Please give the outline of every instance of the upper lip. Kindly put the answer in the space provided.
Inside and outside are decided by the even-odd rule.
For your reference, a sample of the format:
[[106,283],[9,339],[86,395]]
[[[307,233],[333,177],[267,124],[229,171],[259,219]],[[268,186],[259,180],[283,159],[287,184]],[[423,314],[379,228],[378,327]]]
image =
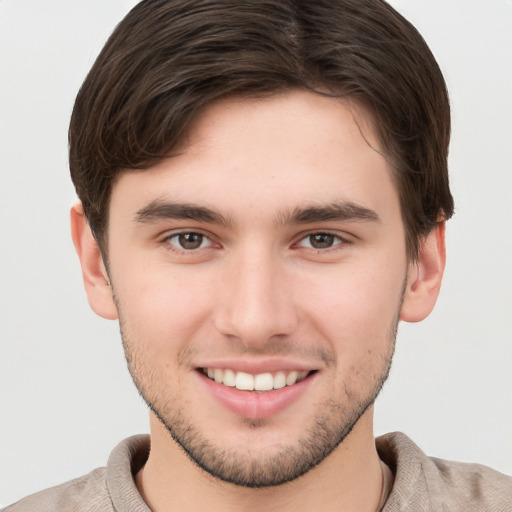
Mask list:
[[319,370],[318,365],[314,365],[303,362],[299,362],[285,359],[277,359],[273,358],[262,360],[234,359],[211,360],[197,365],[196,368],[207,369],[207,368],[216,369],[229,369],[237,372],[240,371],[255,375],[265,373],[270,373],[280,371],[308,371]]

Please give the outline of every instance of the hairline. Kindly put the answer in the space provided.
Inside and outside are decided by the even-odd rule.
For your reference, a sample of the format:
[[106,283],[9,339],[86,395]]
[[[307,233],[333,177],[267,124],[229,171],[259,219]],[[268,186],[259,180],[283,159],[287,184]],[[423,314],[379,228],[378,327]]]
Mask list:
[[[325,87],[319,85],[314,88],[304,85],[300,86],[281,86],[264,91],[238,91],[220,95],[202,105],[189,120],[184,131],[166,155],[151,162],[146,166],[140,168],[118,169],[110,183],[109,193],[105,205],[105,218],[102,231],[97,233],[90,227],[106,266],[108,261],[108,232],[110,225],[110,209],[113,190],[122,175],[135,171],[144,172],[165,161],[181,154],[186,149],[186,140],[194,123],[206,109],[219,102],[226,101],[257,101],[270,99],[296,91],[304,91],[324,97],[344,102],[348,107],[355,124],[368,147],[384,158],[387,162],[393,185],[398,196],[402,222],[405,238],[406,254],[408,261],[413,262],[418,260],[418,250],[421,240],[429,233],[420,233],[414,240],[410,240],[410,235],[405,216],[404,202],[401,191],[399,175],[400,171],[393,154],[385,149],[385,143],[379,129],[376,113],[368,104],[365,98],[353,94],[341,92],[337,94]],[[376,139],[377,147],[371,143],[369,135]],[[361,120],[369,121],[364,127]]]

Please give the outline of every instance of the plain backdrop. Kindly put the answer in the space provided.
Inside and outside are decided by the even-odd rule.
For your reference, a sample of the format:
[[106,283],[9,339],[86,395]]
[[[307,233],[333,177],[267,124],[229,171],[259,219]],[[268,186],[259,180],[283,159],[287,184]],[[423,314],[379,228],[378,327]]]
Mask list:
[[[67,127],[73,100],[82,81],[110,31],[135,2],[124,0],[0,0],[0,456],[0,504],[5,505],[27,494],[83,474],[105,463],[112,447],[125,436],[148,431],[147,412],[127,373],[116,323],[97,318],[88,307],[68,229],[68,210],[75,197],[67,172]],[[512,474],[512,89],[512,4],[511,0],[401,0],[393,4],[418,27],[433,50],[446,76],[453,108],[453,136],[450,157],[451,180],[458,210],[447,228],[448,263],[441,295],[435,312],[421,324],[401,325],[394,368],[376,407],[376,434],[401,429],[428,453],[443,458],[479,462]]]

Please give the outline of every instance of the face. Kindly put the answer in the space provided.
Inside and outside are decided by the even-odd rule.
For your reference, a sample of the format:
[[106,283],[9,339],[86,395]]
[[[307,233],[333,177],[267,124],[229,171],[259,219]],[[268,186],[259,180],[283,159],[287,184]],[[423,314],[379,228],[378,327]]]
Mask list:
[[197,118],[176,155],[149,170],[122,173],[111,196],[108,238],[109,272],[130,371],[143,397],[174,438],[198,465],[220,479],[248,486],[276,485],[297,477],[327,458],[352,429],[357,430],[384,381],[389,369],[408,266],[399,201],[388,164],[380,152],[366,111],[346,102],[297,91],[263,99],[228,99],[211,105]]

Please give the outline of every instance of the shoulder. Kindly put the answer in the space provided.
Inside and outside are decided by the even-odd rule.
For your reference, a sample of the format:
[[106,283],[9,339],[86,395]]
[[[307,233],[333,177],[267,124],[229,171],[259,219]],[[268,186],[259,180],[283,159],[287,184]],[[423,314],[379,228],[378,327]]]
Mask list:
[[151,512],[139,494],[132,476],[145,464],[149,450],[150,442],[149,436],[145,435],[129,437],[117,445],[110,454],[106,468],[99,468],[84,476],[31,495],[1,510],[0,512],[112,512],[118,510],[128,510],[132,512]]
[[106,482],[106,472],[105,468],[99,468],[86,475],[68,482],[36,493],[26,497],[2,510],[2,512],[52,512],[56,511],[65,512],[69,511],[78,512],[90,512],[100,510],[107,512],[113,509]]
[[406,436],[400,433],[392,433],[378,438],[376,442],[380,457],[389,465],[395,476],[395,482],[384,511],[430,511],[501,512],[512,512],[512,478],[483,465],[448,461],[427,456],[421,449]]
[[430,457],[431,468],[428,472],[430,479],[439,484],[440,495],[451,496],[457,498],[462,502],[466,501],[473,506],[480,504],[482,508],[478,510],[491,510],[512,511],[512,478],[490,468],[479,464],[448,461]]

